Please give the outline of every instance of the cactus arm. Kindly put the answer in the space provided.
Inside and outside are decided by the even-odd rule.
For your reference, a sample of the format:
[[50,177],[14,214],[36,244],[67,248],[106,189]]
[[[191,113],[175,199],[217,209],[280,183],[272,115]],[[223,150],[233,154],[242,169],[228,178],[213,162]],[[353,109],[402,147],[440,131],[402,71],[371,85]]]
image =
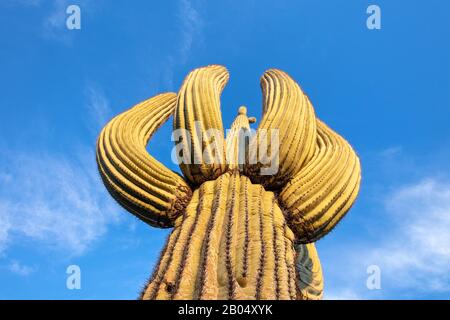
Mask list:
[[316,241],[328,233],[340,220],[350,208],[354,202],[359,190],[361,175],[361,170],[358,157],[349,144],[340,136],[319,120],[317,120],[318,135],[316,151],[313,157],[308,163],[282,190],[278,198],[286,210],[287,218],[299,242],[307,243]]
[[[289,75],[282,71],[275,69],[270,69],[264,73],[261,79],[261,86],[263,94],[263,116],[260,124],[258,128],[258,135],[263,138],[263,131],[270,137],[272,130],[278,130],[279,146],[274,149],[278,151],[279,161],[279,167],[278,172],[274,175],[260,175],[261,163],[251,164],[247,167],[248,175],[254,177],[253,180],[262,184],[270,189],[277,189],[281,187],[301,169],[314,154],[316,135],[316,126],[314,110],[308,98],[303,92],[299,86]],[[254,138],[252,144],[250,157],[255,163],[256,157],[256,153],[259,145]],[[270,151],[270,143],[268,148]]]
[[105,186],[119,204],[145,222],[153,226],[162,227],[170,227],[187,204],[191,196],[191,190],[182,177],[171,171],[147,153],[146,146],[153,133],[170,117],[174,110],[176,102],[176,93],[165,93],[144,101],[138,104],[129,110],[115,117],[103,129],[98,139],[96,152],[98,168]]
[[323,296],[323,291],[324,287],[322,270],[319,258],[314,243],[310,243],[308,244],[300,244],[296,245],[296,251],[297,255],[296,260],[297,280],[297,284],[302,300],[321,300]]
[[[226,171],[225,146],[223,134],[223,128],[220,107],[220,95],[228,80],[229,76],[226,67],[215,65],[194,69],[185,79],[179,91],[177,105],[174,118],[174,129],[186,129],[179,132],[182,138],[183,149],[190,151],[189,159],[189,163],[181,162],[180,167],[187,179],[194,184],[198,185],[207,180],[213,180]],[[213,138],[204,134],[213,132],[209,129],[215,130],[216,134]]]

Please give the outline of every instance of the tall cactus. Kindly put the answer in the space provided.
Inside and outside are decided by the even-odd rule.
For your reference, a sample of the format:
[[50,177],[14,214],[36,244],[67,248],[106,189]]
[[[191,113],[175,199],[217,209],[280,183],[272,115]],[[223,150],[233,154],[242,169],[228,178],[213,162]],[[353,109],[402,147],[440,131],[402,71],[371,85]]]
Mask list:
[[[228,135],[224,138],[220,109],[220,95],[228,79],[228,72],[224,67],[215,65],[196,69],[187,76],[178,94],[172,93],[161,94],[139,104],[111,120],[102,131],[97,142],[97,163],[104,183],[111,195],[126,209],[152,226],[173,228],[151,277],[141,294],[141,299],[321,299],[323,292],[323,276],[314,242],[328,233],[340,220],[355,201],[360,185],[360,164],[355,152],[345,140],[315,117],[312,105],[297,83],[284,72],[273,69],[266,71],[261,80],[263,92],[263,118],[255,134],[250,134],[250,124],[256,119],[247,117],[246,108],[241,107]],[[174,129],[182,132],[178,142],[185,154],[177,155],[184,160],[180,165],[184,177],[171,171],[147,153],[146,146],[151,136],[173,113]],[[258,156],[262,151],[259,142],[268,130],[277,130],[280,144],[269,160],[277,162],[277,171],[271,175],[261,174],[261,168],[272,163],[260,162]],[[213,135],[202,138],[210,129],[216,129]],[[273,141],[269,141],[264,147],[272,147]]]

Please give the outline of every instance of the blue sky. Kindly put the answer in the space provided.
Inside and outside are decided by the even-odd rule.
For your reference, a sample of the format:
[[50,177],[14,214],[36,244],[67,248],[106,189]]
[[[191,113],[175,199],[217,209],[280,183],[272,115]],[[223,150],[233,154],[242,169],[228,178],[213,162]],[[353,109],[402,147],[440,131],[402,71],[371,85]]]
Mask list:
[[[418,1],[317,1],[240,1],[159,1],[131,1],[1,0],[0,5],[0,268],[0,298],[51,299],[134,299],[151,272],[168,231],[148,227],[117,206],[104,189],[96,170],[94,148],[98,132],[109,119],[140,101],[160,92],[177,91],[185,75],[193,68],[209,64],[223,64],[230,70],[231,79],[222,96],[223,122],[228,129],[239,105],[246,105],[251,116],[261,117],[260,74],[272,67],[284,70],[299,82],[314,104],[317,115],[351,143],[361,158],[363,173],[362,187],[356,204],[334,231],[317,244],[325,275],[325,299],[398,299],[450,298],[450,81],[449,2],[442,0]],[[178,168],[170,161],[170,126],[168,122],[150,142],[151,153],[173,170]],[[81,7],[81,30],[67,30],[65,9],[72,3]],[[66,285],[66,268],[73,263],[81,267],[81,290],[67,290]],[[371,4],[379,5],[382,14],[380,30],[368,30],[366,9]],[[369,290],[366,285],[369,265],[378,265],[381,271],[381,290]]]

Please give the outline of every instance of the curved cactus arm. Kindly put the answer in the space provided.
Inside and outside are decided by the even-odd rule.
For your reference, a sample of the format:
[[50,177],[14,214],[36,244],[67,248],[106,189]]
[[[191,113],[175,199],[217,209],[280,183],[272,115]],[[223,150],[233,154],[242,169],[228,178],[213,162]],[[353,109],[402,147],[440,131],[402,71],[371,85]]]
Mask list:
[[323,292],[324,286],[322,270],[319,258],[314,243],[310,243],[308,244],[299,244],[295,246],[296,250],[296,254],[297,286],[302,300],[321,300],[323,296]]
[[226,68],[218,65],[212,65],[193,70],[185,79],[179,91],[177,105],[174,118],[174,131],[179,137],[177,142],[182,144],[183,156],[177,155],[180,162],[180,167],[187,179],[191,182],[198,185],[207,180],[213,180],[226,171],[225,145],[220,105],[220,95],[229,78]]
[[151,136],[173,113],[176,103],[176,93],[165,93],[144,101],[138,104],[129,110],[115,117],[104,127],[97,141],[97,162],[102,179],[106,187],[113,197],[126,209],[150,225],[160,227],[171,227],[176,217],[180,215],[191,197],[191,190],[183,178],[166,167],[147,153],[146,146]]
[[340,136],[319,120],[317,120],[317,131],[318,131],[316,152],[308,164],[297,173],[282,190],[279,197],[282,206],[286,209],[287,219],[299,242],[304,243],[314,242],[328,233],[340,220],[350,208],[356,199],[359,190],[361,175],[360,163],[358,157],[350,145]]
[[[253,140],[249,159],[254,162],[248,166],[249,175],[257,178],[253,179],[271,189],[276,189],[282,186],[302,168],[314,154],[316,135],[316,124],[314,110],[308,98],[294,80],[285,72],[275,69],[270,69],[264,73],[261,79],[261,86],[263,94],[263,116],[258,129],[258,136]],[[278,166],[277,174],[261,175],[261,167],[266,166],[264,156],[265,154],[269,155],[270,165]],[[278,139],[271,138],[274,133],[278,133]],[[266,151],[265,149],[264,141],[268,141]]]

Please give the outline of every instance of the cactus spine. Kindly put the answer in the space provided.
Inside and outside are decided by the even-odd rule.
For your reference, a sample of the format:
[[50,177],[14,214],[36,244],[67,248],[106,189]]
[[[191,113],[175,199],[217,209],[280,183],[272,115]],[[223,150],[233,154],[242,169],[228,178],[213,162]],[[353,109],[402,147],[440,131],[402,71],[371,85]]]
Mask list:
[[110,193],[124,208],[151,225],[159,227],[167,227],[172,226],[174,220],[188,203],[192,193],[190,188],[183,178],[169,170],[146,152],[146,146],[151,136],[173,113],[176,103],[176,93],[165,93],[142,102],[129,110],[119,115],[109,122],[102,131],[97,142],[97,164],[104,183]]
[[[246,108],[241,107],[226,139],[224,138],[220,109],[220,95],[228,79],[228,72],[223,66],[207,66],[193,71],[187,76],[178,94],[172,93],[162,94],[141,103],[111,120],[100,135],[97,144],[97,162],[104,184],[115,199],[125,208],[152,226],[173,228],[151,277],[140,295],[144,299],[321,299],[323,292],[323,275],[314,242],[324,236],[338,223],[354,202],[359,191],[360,177],[360,164],[357,155],[345,140],[315,117],[312,105],[297,83],[284,72],[274,69],[267,71],[260,80],[263,93],[263,117],[255,135],[248,135],[253,118],[248,118]],[[202,161],[184,162],[179,165],[185,178],[168,169],[147,153],[146,145],[151,136],[173,113],[174,131],[181,130],[179,142],[183,151],[179,158]],[[260,146],[257,142],[271,130],[278,129],[280,146],[271,156],[278,156],[278,170],[272,175],[261,175],[261,168],[268,164],[259,161]],[[242,151],[243,141],[249,149]],[[256,157],[258,162],[248,161]],[[207,134],[214,128],[212,136]]]

